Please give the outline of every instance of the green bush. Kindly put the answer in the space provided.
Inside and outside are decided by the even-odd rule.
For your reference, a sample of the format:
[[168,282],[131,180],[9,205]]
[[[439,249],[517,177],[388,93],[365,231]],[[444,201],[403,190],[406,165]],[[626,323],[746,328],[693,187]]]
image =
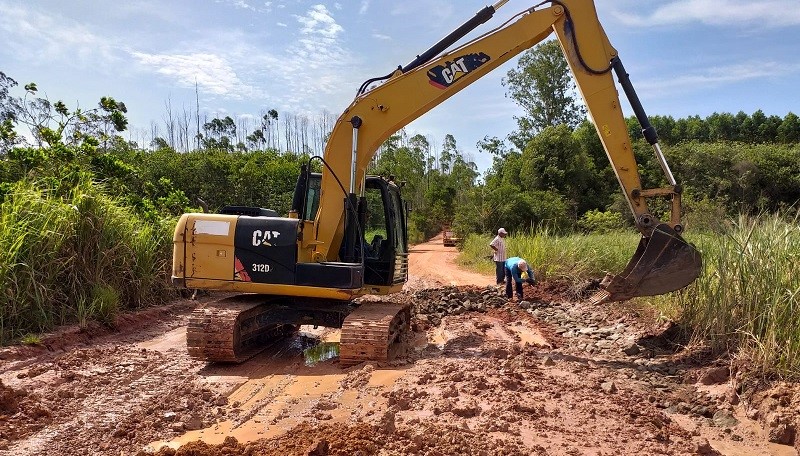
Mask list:
[[620,213],[616,211],[610,211],[589,210],[582,216],[578,222],[578,226],[586,232],[601,233],[606,233],[610,231],[617,230],[624,226],[624,222]]

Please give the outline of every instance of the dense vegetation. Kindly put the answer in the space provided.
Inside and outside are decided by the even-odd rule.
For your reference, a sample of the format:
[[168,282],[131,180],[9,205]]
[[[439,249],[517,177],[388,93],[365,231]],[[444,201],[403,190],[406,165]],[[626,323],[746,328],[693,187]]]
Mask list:
[[[203,129],[191,132],[189,115],[178,125],[169,111],[163,137],[154,135],[144,146],[120,137],[127,127],[125,104],[107,96],[92,110],[71,110],[65,104],[38,97],[35,84],[26,85],[20,98],[16,81],[0,74],[0,343],[38,333],[63,322],[112,321],[115,311],[163,301],[171,296],[168,280],[174,216],[203,206],[213,211],[229,204],[267,207],[286,214],[300,165],[318,152],[333,123],[326,112],[317,123],[269,109],[255,125],[240,124],[229,117],[194,122]],[[567,68],[551,42],[526,53],[504,81],[510,96],[527,111],[506,139],[484,137],[477,147],[494,158],[492,167],[481,175],[450,134],[438,145],[432,138],[399,131],[383,144],[370,165],[370,172],[405,180],[404,195],[413,208],[410,220],[412,240],[420,241],[449,223],[468,238],[465,260],[481,269],[488,235],[501,226],[512,232],[510,249],[528,258],[542,277],[584,278],[622,269],[637,239],[616,179],[594,128],[575,99]],[[795,264],[798,257],[797,201],[800,197],[800,120],[794,113],[779,117],[758,112],[676,118],[652,116],[668,160],[684,189],[685,226],[706,257],[704,275],[686,291],[651,300],[684,320],[716,346],[754,346],[770,348],[757,356],[761,363],[797,371],[800,333],[796,312],[799,285],[783,265]],[[645,188],[664,186],[662,173],[632,117],[627,123]],[[654,205],[657,216],[667,208]]]

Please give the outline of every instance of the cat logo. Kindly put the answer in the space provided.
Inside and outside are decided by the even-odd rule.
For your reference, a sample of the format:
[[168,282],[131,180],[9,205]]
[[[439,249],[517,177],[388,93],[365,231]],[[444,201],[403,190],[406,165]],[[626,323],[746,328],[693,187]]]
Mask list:
[[484,64],[490,60],[490,57],[481,51],[480,53],[467,54],[455,58],[451,61],[447,61],[442,65],[438,65],[428,70],[429,81],[431,85],[440,89],[445,89],[461,78]]
[[277,231],[268,231],[254,230],[252,238],[252,245],[257,247],[258,246],[263,245],[271,247],[273,245],[268,241],[278,237],[281,234]]

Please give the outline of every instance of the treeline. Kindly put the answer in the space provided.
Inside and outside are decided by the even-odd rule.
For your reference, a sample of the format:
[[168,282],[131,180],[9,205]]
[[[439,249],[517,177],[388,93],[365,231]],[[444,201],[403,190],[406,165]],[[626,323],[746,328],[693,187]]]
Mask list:
[[[488,144],[495,156],[494,164],[487,174],[481,193],[484,199],[483,210],[453,214],[465,231],[487,230],[486,222],[491,221],[520,229],[544,226],[557,230],[584,229],[621,226],[627,219],[628,211],[612,169],[593,126],[586,120],[573,131],[565,126],[547,127],[527,144],[522,151],[500,149],[497,141]],[[772,211],[793,207],[800,198],[800,146],[798,142],[786,143],[761,141],[741,142],[731,138],[723,138],[712,142],[673,136],[673,140],[662,142],[664,153],[679,183],[683,186],[687,224],[702,228],[712,228],[726,215]],[[651,148],[642,138],[632,142],[644,187],[649,188],[667,185]],[[473,215],[493,211],[488,219],[478,220]],[[791,114],[785,117],[790,124],[796,117]],[[674,125],[684,124],[681,118]]]
[[214,149],[232,152],[244,152],[269,149],[309,154],[320,154],[337,117],[328,111],[313,115],[288,112],[279,112],[274,109],[263,110],[258,116],[247,115],[235,116],[212,116],[184,106],[180,109],[174,108],[168,100],[161,123],[152,121],[148,130],[135,128],[127,134],[129,141],[149,150],[170,149],[181,152],[203,149]]
[[[751,116],[741,111],[735,115],[728,113],[715,113],[705,118],[698,116],[690,116],[686,118],[675,119],[671,116],[654,116],[649,119],[657,131],[661,141],[667,144],[677,144],[688,141],[711,142],[739,142],[751,144],[767,143],[772,144],[795,144],[800,142],[800,118],[795,114],[791,112],[782,118],[776,115],[766,116],[762,110],[757,110]],[[634,117],[630,117],[628,121],[630,133],[633,138],[642,138],[641,130]]]
[[[13,96],[17,82],[0,72],[0,252],[0,342],[64,322],[97,318],[107,320],[116,308],[135,308],[167,296],[171,234],[176,215],[205,206],[213,212],[228,204],[268,207],[286,215],[300,166],[310,155],[320,153],[334,122],[327,114],[312,124],[270,110],[252,123],[240,123],[229,117],[202,120],[190,113],[168,115],[165,132],[146,145],[122,138],[128,128],[125,103],[104,96],[94,109],[78,109],[40,97],[35,84],[26,85],[22,96]],[[459,234],[493,232],[500,226],[518,232],[545,229],[551,233],[608,230],[630,223],[619,187],[593,125],[577,115],[547,119],[533,109],[505,139],[487,137],[477,145],[481,153],[491,154],[494,164],[482,175],[450,134],[439,144],[429,137],[398,131],[381,146],[368,171],[407,181],[403,193],[413,208],[410,220],[412,240],[421,240],[439,230],[443,224],[454,224]],[[715,114],[704,119],[695,116],[683,120],[659,115],[652,119],[661,136],[666,155],[684,190],[687,227],[717,229],[729,214],[794,209],[800,195],[800,126],[793,112],[782,118],[757,113]],[[663,186],[660,168],[631,117],[629,124],[640,173],[646,187]],[[509,79],[509,85],[529,86],[525,78]],[[543,76],[545,82],[559,79]]]
[[[559,233],[607,230],[632,225],[632,219],[608,159],[593,125],[585,120],[573,130],[564,125],[546,127],[529,141],[521,151],[496,138],[487,138],[479,144],[479,149],[494,156],[492,167],[481,177],[473,164],[459,150],[453,137],[446,137],[441,150],[441,160],[434,160],[428,139],[418,135],[409,138],[403,131],[388,140],[375,160],[374,172],[396,175],[407,182],[406,195],[413,203],[412,221],[422,237],[435,233],[444,223],[454,223],[460,234],[492,232],[501,226],[518,231],[533,231],[544,228]],[[719,229],[728,215],[793,209],[800,198],[800,145],[796,143],[767,142],[755,138],[750,142],[737,141],[738,135],[713,141],[677,136],[673,132],[671,141],[663,141],[663,149],[675,175],[684,189],[684,205],[687,228]],[[643,183],[646,188],[667,185],[650,146],[639,134],[633,145]],[[666,203],[660,208],[656,201],[655,214],[660,215],[668,209]],[[797,117],[789,113],[782,124],[790,125]],[[678,127],[694,120],[679,119],[671,122]],[[731,118],[751,118],[739,115]]]

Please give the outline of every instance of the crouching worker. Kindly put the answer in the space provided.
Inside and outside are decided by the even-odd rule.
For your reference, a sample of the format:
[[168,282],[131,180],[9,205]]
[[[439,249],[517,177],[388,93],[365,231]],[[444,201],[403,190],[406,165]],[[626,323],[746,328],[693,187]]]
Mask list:
[[536,284],[534,273],[525,260],[519,257],[511,257],[506,260],[505,265],[506,293],[506,297],[512,299],[512,286],[515,287],[516,297],[519,301],[523,299],[523,281],[527,282],[530,286]]

